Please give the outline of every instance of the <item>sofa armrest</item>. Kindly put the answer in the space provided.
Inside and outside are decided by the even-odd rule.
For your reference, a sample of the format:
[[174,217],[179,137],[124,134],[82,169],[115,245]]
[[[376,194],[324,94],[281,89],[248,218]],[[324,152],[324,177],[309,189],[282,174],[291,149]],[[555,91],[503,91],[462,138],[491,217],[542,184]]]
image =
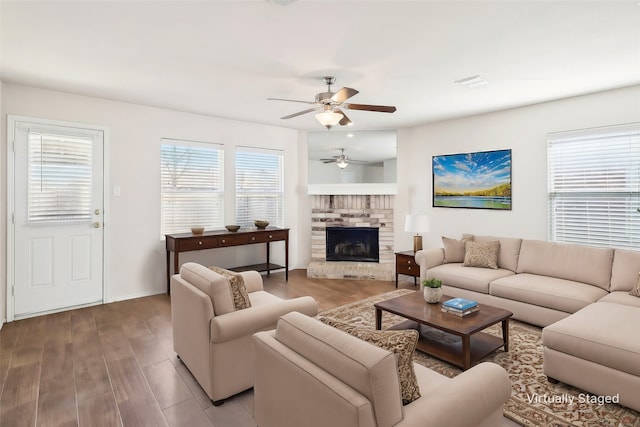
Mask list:
[[[511,383],[505,370],[497,364],[489,362],[485,362],[477,365],[450,380],[445,382],[425,396],[411,403],[411,410],[406,410],[404,418],[400,425],[414,426],[435,425],[453,427],[476,425],[493,416],[499,418],[499,426],[502,418],[502,407],[511,395]],[[464,411],[459,410],[464,407]]]
[[277,302],[256,306],[218,316],[211,319],[211,341],[215,343],[220,343],[259,332],[264,330],[275,329],[278,318],[290,312],[295,311],[302,313],[309,316],[315,316],[318,311],[318,305],[314,298],[308,296],[286,300],[282,300]]
[[248,271],[244,272],[239,273],[243,278],[246,289],[248,293],[265,290],[263,288],[263,281],[262,277],[260,273],[256,271]]
[[210,320],[214,315],[212,303],[210,297],[199,289],[180,278],[178,274],[171,278],[171,307],[174,350],[188,366],[196,378],[204,378],[208,376],[209,368],[209,355],[210,333],[209,328]]
[[415,261],[419,264],[420,268],[420,279],[425,281],[426,277],[426,273],[428,269],[440,265],[444,263],[444,248],[432,248],[430,249],[425,249],[418,251],[415,255]]

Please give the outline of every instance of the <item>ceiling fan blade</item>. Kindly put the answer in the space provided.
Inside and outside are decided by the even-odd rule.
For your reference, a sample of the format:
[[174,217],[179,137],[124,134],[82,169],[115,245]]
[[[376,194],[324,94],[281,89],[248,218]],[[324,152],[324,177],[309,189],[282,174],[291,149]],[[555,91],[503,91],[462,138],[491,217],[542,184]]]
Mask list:
[[296,100],[277,98],[267,98],[267,100],[274,100],[281,101],[294,102],[310,104],[315,104],[315,102],[307,101]]
[[343,87],[331,97],[331,100],[336,102],[341,103],[348,99],[349,98],[359,93],[360,92],[356,90],[351,88],[345,87]]
[[311,108],[306,110],[305,110],[295,113],[285,116],[281,117],[281,119],[289,119],[295,117],[311,112],[316,111],[316,108]]
[[337,159],[333,158],[335,159],[319,159],[324,163],[332,163],[337,161]]
[[353,124],[353,123],[345,113],[341,110],[337,108],[335,108],[334,111],[339,113],[343,115],[343,117],[339,122],[340,125],[343,126],[348,126]]
[[353,110],[361,110],[368,111],[381,112],[392,113],[396,111],[396,107],[394,106],[369,105],[363,104],[344,104],[343,107]]

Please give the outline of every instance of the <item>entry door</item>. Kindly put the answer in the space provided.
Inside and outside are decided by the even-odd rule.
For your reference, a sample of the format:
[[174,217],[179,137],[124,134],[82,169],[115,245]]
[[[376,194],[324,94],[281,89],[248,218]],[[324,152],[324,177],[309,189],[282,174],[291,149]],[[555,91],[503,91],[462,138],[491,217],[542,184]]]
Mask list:
[[104,131],[15,120],[14,131],[14,239],[13,268],[14,318],[26,317],[39,313],[101,302],[103,298],[103,164]]

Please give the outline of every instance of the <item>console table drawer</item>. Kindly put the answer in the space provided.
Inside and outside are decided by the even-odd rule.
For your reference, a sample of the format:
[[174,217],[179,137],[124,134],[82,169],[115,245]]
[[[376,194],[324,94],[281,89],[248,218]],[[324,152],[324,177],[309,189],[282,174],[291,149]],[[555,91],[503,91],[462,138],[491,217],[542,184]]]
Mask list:
[[177,242],[177,251],[181,252],[213,248],[219,246],[219,237],[202,237],[195,239],[188,239]]
[[230,246],[243,245],[248,244],[254,242],[250,239],[250,235],[246,234],[240,234],[242,235],[229,236],[219,237],[219,247]]
[[288,230],[267,230],[267,232],[257,233],[251,236],[251,243],[262,243],[272,241],[285,240],[288,236]]

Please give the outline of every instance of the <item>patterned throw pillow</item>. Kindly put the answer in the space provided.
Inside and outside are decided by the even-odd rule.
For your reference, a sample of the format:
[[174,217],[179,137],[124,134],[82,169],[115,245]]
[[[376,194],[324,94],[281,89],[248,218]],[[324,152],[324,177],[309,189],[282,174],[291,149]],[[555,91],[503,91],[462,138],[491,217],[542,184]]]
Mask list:
[[251,307],[251,305],[247,290],[244,284],[244,280],[242,275],[237,273],[220,267],[210,266],[209,269],[225,277],[229,282],[233,298],[234,305],[236,311]]
[[377,346],[392,352],[395,356],[397,364],[398,377],[400,382],[403,406],[421,397],[413,364],[413,357],[419,335],[417,330],[389,330],[385,331],[373,330],[348,324],[332,318],[321,317],[319,320],[327,324]]
[[633,296],[640,297],[640,274],[639,274],[637,283],[629,293],[629,294]]
[[442,239],[444,251],[444,263],[460,263],[464,261],[465,251],[465,242],[473,240],[473,235],[469,236],[465,236],[460,240],[450,238],[442,236]]
[[480,243],[472,241],[465,241],[465,254],[463,266],[470,267],[479,267],[497,269],[498,267],[497,262],[500,245],[499,241]]

